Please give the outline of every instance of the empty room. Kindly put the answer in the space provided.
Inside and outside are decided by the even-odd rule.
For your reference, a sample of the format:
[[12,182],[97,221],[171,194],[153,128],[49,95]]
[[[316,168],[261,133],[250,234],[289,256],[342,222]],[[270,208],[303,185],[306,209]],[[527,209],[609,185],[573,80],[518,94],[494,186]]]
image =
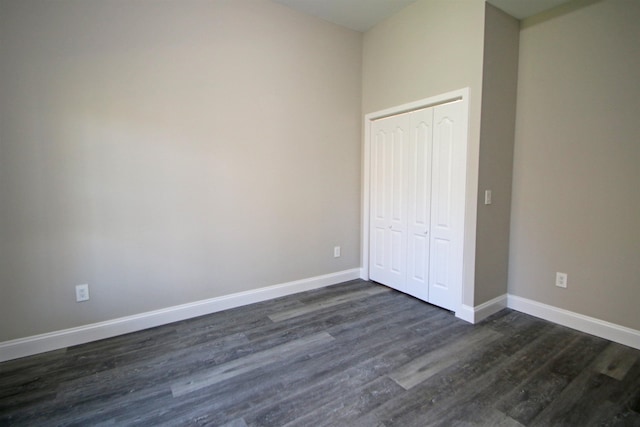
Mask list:
[[307,426],[640,426],[640,119],[640,0],[0,0],[0,426],[116,425]]

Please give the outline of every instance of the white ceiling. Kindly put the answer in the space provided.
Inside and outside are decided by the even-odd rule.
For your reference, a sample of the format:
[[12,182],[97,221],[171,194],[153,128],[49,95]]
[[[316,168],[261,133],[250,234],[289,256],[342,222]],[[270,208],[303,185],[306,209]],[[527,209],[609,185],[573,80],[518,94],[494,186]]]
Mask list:
[[[274,1],[306,13],[354,30],[363,32],[417,0],[274,0]],[[526,18],[569,1],[571,0],[487,0],[488,2],[519,19]],[[465,0],[448,0],[452,1],[467,1]]]
[[306,13],[354,30],[364,32],[379,22],[417,0],[273,0],[277,2]]
[[513,16],[518,19],[523,19],[537,14],[565,3],[571,0],[487,0],[487,2]]

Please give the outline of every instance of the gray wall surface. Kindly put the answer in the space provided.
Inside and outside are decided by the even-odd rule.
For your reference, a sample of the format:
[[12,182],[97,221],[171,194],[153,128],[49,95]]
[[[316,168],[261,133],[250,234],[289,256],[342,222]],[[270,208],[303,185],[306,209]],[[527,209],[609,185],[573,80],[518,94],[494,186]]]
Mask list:
[[[609,0],[601,2],[580,1],[546,14],[523,21],[521,31],[509,273],[509,293],[635,329],[640,329],[640,136],[640,24],[640,2],[633,0]],[[568,273],[568,289],[562,289],[554,285],[556,272]]]
[[[0,0],[0,341],[47,332],[358,267],[359,257],[361,90],[362,35],[268,1],[252,0],[156,0],[152,1]],[[74,286],[88,282],[92,300],[79,304],[75,302]],[[333,258],[333,245],[342,246],[342,257]]]
[[[484,38],[483,80],[479,163],[475,285],[474,306],[503,295],[507,292],[512,172],[513,168],[513,153],[516,111],[519,35],[519,20],[486,3]],[[485,190],[492,190],[492,202],[489,206],[484,204]]]

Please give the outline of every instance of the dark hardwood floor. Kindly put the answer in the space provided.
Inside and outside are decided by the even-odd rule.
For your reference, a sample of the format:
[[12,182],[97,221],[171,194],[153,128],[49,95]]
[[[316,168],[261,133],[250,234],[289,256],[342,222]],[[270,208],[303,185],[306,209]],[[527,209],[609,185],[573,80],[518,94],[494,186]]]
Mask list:
[[99,425],[330,426],[590,426],[640,426],[640,351],[506,309],[477,325],[466,324],[448,312],[382,286],[360,281],[354,281],[96,342],[0,364],[0,426]]

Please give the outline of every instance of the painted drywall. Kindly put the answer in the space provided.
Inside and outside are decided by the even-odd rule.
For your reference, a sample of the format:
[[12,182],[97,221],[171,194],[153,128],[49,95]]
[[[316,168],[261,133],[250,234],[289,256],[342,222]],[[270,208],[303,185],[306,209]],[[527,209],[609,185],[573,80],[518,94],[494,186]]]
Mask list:
[[[359,263],[359,229],[362,35],[265,0],[156,0],[152,1],[0,0],[0,325],[0,342],[357,267]],[[91,301],[75,303],[74,285],[89,283]],[[333,246],[341,245],[341,258],[333,258]]]
[[[564,8],[522,22],[520,48],[509,273],[509,293],[638,330],[640,326],[640,174],[640,86],[639,82],[640,58],[640,2],[628,0],[576,1]],[[562,289],[554,286],[556,272],[568,272],[568,289]]]
[[473,306],[474,290],[475,234],[480,120],[485,5],[483,0],[456,1],[444,0],[419,0],[366,32],[364,36],[363,61],[362,106],[365,114],[437,95],[466,87],[470,88],[470,103],[467,187],[467,207],[465,223],[465,245],[463,304]]
[[[480,142],[478,188],[478,200],[476,250],[475,291],[474,304],[478,305],[507,293],[512,172],[513,168],[513,153],[516,111],[518,60],[519,34],[519,21],[487,3],[485,15],[482,100]],[[492,200],[490,205],[484,205],[484,197],[486,189],[492,191]]]

